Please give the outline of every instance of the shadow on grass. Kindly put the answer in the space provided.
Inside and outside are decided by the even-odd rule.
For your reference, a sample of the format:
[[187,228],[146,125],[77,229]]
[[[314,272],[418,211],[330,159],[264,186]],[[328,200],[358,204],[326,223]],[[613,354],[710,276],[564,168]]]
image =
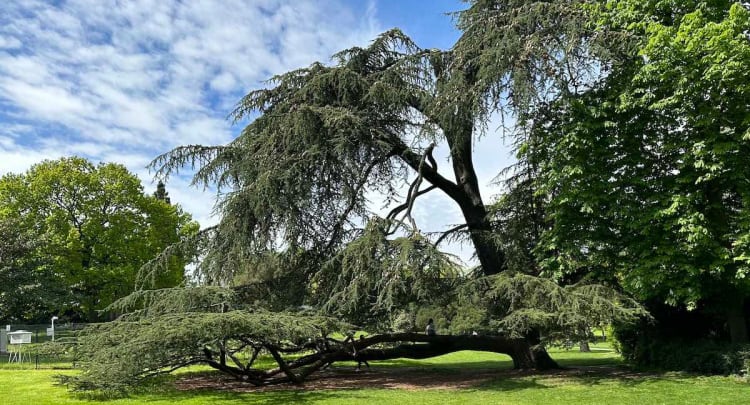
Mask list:
[[[88,402],[95,402],[105,405],[109,403],[119,403],[123,400],[129,403],[150,403],[155,402],[177,404],[248,404],[306,404],[330,401],[340,398],[354,399],[358,397],[356,390],[350,389],[328,390],[314,390],[303,387],[287,386],[282,389],[276,389],[267,391],[261,390],[255,391],[250,388],[246,391],[225,390],[219,387],[207,389],[203,388],[184,390],[176,389],[174,385],[176,378],[172,376],[161,376],[156,378],[148,384],[140,386],[128,394],[120,393],[84,392],[70,393],[71,397]],[[210,376],[211,372],[196,372],[194,376]],[[219,373],[213,373],[216,377]]]
[[373,362],[370,366],[381,368],[410,368],[419,367],[427,369],[499,369],[501,370],[514,368],[511,358],[502,358],[497,360],[471,361],[443,363],[438,361],[420,360],[400,359],[377,362]]
[[651,371],[647,372],[635,371],[625,366],[616,364],[594,365],[583,366],[579,362],[577,367],[565,367],[561,369],[542,372],[510,372],[502,376],[498,376],[477,386],[476,389],[483,390],[504,391],[509,386],[513,387],[520,386],[519,381],[530,383],[530,388],[552,388],[563,385],[576,385],[587,386],[612,385],[616,387],[630,388],[645,384],[660,383],[668,379],[670,383],[683,384],[695,384],[689,380],[691,376],[678,373]]
[[623,361],[619,359],[605,358],[589,357],[587,358],[570,358],[572,359],[561,358],[555,359],[560,366],[564,368],[591,367],[594,366],[623,366]]
[[[288,386],[269,389],[260,389],[219,381],[217,372],[201,370],[188,371],[173,376],[132,395],[132,399],[140,403],[157,402],[167,399],[173,403],[193,404],[202,403],[257,403],[261,404],[298,403],[302,404],[335,401],[355,402],[369,398],[367,390],[400,389],[412,390],[431,389],[445,390],[466,389],[477,391],[488,391],[507,392],[553,388],[568,384],[587,386],[610,385],[623,388],[656,382],[665,378],[664,373],[650,372],[636,372],[622,366],[622,360],[609,350],[600,350],[590,353],[554,350],[550,353],[564,369],[545,372],[517,371],[512,369],[512,362],[508,356],[473,352],[457,353],[448,356],[422,360],[399,359],[371,363],[371,370],[358,373],[354,372],[355,363],[346,362],[338,363],[325,372],[318,381],[312,381],[304,386]],[[173,383],[178,379],[182,381],[192,378],[199,380],[205,377],[205,386],[198,381],[184,390]],[[681,383],[689,383],[689,379],[670,376],[668,380]]]
[[134,398],[140,403],[163,401],[168,398],[171,403],[195,403],[206,404],[221,403],[284,404],[306,404],[323,402],[343,398],[355,401],[358,397],[355,390],[334,391],[330,390],[321,390],[315,391],[290,389],[274,391],[242,393],[211,390],[183,391],[173,391],[152,395],[140,395]]

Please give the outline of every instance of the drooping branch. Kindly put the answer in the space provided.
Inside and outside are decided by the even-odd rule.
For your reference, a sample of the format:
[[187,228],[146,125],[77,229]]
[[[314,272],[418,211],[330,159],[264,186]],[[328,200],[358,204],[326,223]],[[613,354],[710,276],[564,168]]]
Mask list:
[[392,157],[393,155],[389,153],[384,156],[383,158],[375,160],[364,170],[352,193],[347,207],[341,214],[332,228],[333,230],[330,238],[324,249],[325,252],[329,252],[334,245],[339,242],[339,237],[345,225],[349,220],[350,215],[357,205],[357,201],[360,197],[363,189],[370,178],[370,174],[374,168]]
[[464,229],[468,228],[468,224],[461,224],[456,226],[455,226],[448,230],[442,233],[438,239],[434,242],[433,246],[437,247],[439,244],[447,238],[454,234],[454,233]]
[[[386,218],[391,220],[395,218],[399,213],[403,211],[409,207],[408,201],[392,209],[389,213]],[[416,193],[412,198],[417,198],[434,190],[438,188],[436,186],[432,185]]]
[[[416,195],[419,191],[423,177],[423,171],[425,168],[425,163],[427,156],[431,156],[433,150],[435,146],[435,143],[431,143],[425,151],[422,157],[418,168],[417,177],[409,190],[407,197],[407,201],[408,207],[405,212],[404,217],[409,219],[412,225],[412,232],[417,232],[417,226],[411,214],[416,197]],[[433,166],[432,170],[436,170]]]

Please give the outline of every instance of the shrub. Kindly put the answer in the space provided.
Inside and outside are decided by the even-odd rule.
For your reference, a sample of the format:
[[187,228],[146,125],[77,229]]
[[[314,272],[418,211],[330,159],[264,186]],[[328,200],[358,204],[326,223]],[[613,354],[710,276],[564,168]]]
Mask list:
[[659,337],[647,327],[643,329],[619,327],[615,330],[616,348],[622,355],[625,360],[636,366],[669,370],[694,372],[705,374],[719,374],[723,375],[747,373],[750,366],[750,344],[739,345],[706,339],[687,339]]

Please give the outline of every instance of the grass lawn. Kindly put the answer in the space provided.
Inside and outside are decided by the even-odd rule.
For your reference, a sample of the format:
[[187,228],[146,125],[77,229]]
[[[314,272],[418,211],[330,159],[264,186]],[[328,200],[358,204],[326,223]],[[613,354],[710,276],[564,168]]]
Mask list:
[[[366,379],[365,387],[328,389],[296,388],[259,392],[231,392],[208,390],[178,391],[170,382],[125,399],[99,401],[68,393],[64,387],[54,385],[52,376],[62,373],[75,373],[69,370],[23,370],[0,367],[0,403],[7,405],[80,404],[109,404],[114,405],[143,403],[154,404],[279,404],[290,403],[313,404],[416,404],[431,403],[452,404],[477,403],[506,404],[739,404],[750,402],[750,384],[733,377],[705,377],[674,373],[634,373],[618,366],[621,360],[607,346],[593,346],[593,353],[580,353],[576,351],[552,350],[552,355],[563,365],[579,369],[546,374],[526,375],[510,371],[510,358],[488,353],[460,352],[423,361],[401,360],[372,364],[372,372],[351,375],[353,380]],[[425,377],[420,381],[460,379],[480,373],[488,377],[459,388],[434,388],[435,384],[413,385],[407,388],[396,388],[381,381],[418,376]],[[342,364],[341,370],[349,370],[354,366]],[[194,375],[194,370],[184,375]]]

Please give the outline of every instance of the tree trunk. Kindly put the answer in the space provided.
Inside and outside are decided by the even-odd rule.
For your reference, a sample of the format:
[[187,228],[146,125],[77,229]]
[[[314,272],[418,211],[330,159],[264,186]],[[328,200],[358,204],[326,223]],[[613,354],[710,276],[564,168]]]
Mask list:
[[730,334],[731,342],[736,344],[748,342],[748,338],[747,323],[744,310],[744,299],[740,299],[728,308],[727,315],[728,326]]
[[[460,208],[466,222],[471,240],[484,275],[498,274],[505,269],[505,254],[495,241],[491,223],[480,192],[479,183],[473,161],[473,135],[475,124],[471,100],[467,100],[459,104],[454,114],[441,123],[450,151],[455,183],[458,189],[448,193]],[[532,337],[516,343],[517,347],[510,353],[505,353],[512,357],[516,368],[527,368],[540,369],[557,368],[558,366],[550,357],[536,335],[532,333]],[[461,74],[465,75],[466,83],[473,83],[476,79],[476,71],[472,70],[468,71],[464,70]]]
[[[461,209],[469,231],[471,240],[473,244],[484,275],[496,274],[503,270],[505,263],[505,255],[493,240],[492,229],[487,210],[484,204],[480,191],[478,178],[474,167],[472,155],[473,129],[473,120],[459,119],[445,126],[451,128],[448,142],[451,149],[451,158],[456,184],[460,190],[460,196],[454,199]],[[472,114],[459,108],[459,114],[470,118]]]
[[505,268],[505,257],[504,253],[492,239],[492,230],[490,222],[487,216],[487,212],[483,205],[482,206],[466,207],[462,206],[461,208],[467,223],[471,239],[473,244],[484,275],[491,275],[499,273]]
[[579,342],[579,348],[580,352],[590,352],[591,350],[589,344],[589,337],[592,337],[592,333],[588,327],[585,327],[581,329],[581,333],[584,338],[584,339]]

